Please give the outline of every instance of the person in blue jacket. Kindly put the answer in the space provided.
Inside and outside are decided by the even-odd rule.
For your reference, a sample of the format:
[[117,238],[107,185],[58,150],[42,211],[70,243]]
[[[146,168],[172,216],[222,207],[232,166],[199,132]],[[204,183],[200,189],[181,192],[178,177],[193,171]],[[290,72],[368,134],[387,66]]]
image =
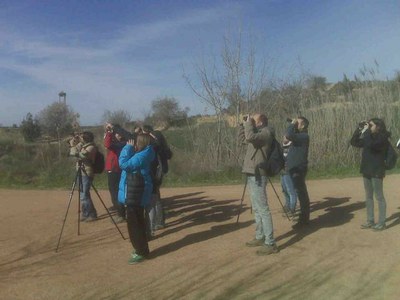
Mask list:
[[146,233],[146,221],[145,210],[150,205],[153,186],[151,175],[151,164],[155,157],[155,153],[150,143],[150,136],[145,134],[139,134],[136,140],[136,144],[133,140],[129,140],[126,145],[121,151],[119,159],[119,164],[122,171],[119,187],[118,199],[121,204],[126,206],[127,218],[127,224],[130,240],[134,249],[128,263],[133,264],[143,261],[149,254],[148,239]]

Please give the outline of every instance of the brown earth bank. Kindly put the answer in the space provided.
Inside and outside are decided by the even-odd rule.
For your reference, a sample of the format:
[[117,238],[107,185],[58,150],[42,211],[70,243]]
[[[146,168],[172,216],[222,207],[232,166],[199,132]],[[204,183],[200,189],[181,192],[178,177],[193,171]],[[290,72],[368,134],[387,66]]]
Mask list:
[[[388,229],[381,232],[359,229],[366,218],[362,178],[319,180],[308,181],[311,204],[311,223],[305,230],[292,230],[291,223],[282,213],[282,209],[271,186],[267,187],[270,207],[273,215],[274,233],[280,250],[278,254],[260,257],[255,254],[256,249],[244,246],[245,242],[253,238],[255,228],[247,193],[238,224],[236,222],[240,200],[243,190],[243,185],[184,188],[163,188],[162,193],[167,214],[167,227],[157,232],[156,238],[150,242],[151,258],[137,265],[127,265],[132,249],[129,239],[124,240],[109,217],[96,194],[91,195],[101,219],[91,223],[80,223],[80,235],[78,235],[78,204],[77,193],[73,194],[58,252],[55,252],[70,198],[70,190],[53,191],[0,190],[0,299],[398,299],[400,280],[400,198],[400,174],[385,177],[384,188],[387,204]],[[111,204],[108,190],[99,190],[100,195],[107,207]],[[124,237],[128,237],[126,223],[118,225]],[[274,186],[282,201],[280,184],[276,182]]]

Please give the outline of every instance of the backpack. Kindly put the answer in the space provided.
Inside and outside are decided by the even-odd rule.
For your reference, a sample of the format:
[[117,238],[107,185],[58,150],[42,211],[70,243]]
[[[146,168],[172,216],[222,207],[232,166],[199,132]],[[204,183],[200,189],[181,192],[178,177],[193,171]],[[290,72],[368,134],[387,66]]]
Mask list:
[[265,161],[257,166],[256,169],[256,175],[259,174],[259,169],[263,169],[268,177],[272,177],[278,175],[280,172],[284,167],[285,163],[283,154],[283,150],[281,144],[277,141],[275,137],[274,137],[272,142],[271,144],[271,148],[267,157],[261,149]]
[[97,149],[94,162],[93,165],[93,170],[95,174],[99,174],[103,172],[105,168],[105,161],[103,153]]
[[386,170],[390,170],[394,168],[396,165],[398,155],[397,155],[396,151],[390,142],[389,142],[387,150],[385,156],[385,168]]

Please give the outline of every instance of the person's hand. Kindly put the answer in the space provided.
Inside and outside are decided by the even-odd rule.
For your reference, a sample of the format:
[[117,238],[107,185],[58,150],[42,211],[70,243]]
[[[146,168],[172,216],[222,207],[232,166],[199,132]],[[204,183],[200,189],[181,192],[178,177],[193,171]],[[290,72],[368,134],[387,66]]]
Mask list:
[[132,145],[130,146],[135,146],[135,143],[133,139],[129,139],[127,142],[127,144]]
[[107,131],[112,131],[113,127],[113,125],[112,124],[107,122],[105,125],[106,132]]
[[367,121],[364,125],[363,129],[362,129],[361,133],[363,133],[367,130],[368,130],[370,125],[369,124]]
[[70,147],[74,147],[76,145],[75,141],[75,137],[72,138],[68,141],[70,146]]
[[81,140],[79,135],[76,135],[69,140],[69,145],[72,147],[76,146]]

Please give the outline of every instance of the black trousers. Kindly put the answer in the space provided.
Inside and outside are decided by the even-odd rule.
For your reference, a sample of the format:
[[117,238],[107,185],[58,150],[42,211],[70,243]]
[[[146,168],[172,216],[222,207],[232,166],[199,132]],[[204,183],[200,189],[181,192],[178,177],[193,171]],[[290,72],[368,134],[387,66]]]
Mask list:
[[299,223],[308,223],[310,218],[310,202],[306,184],[305,180],[307,172],[307,168],[294,168],[288,171],[291,178],[299,200],[300,204],[300,210]]
[[118,201],[118,195],[119,185],[121,174],[120,172],[107,172],[108,184],[108,186],[113,206],[117,211],[118,216],[122,217],[125,219],[126,217],[125,206],[120,204]]
[[146,232],[146,222],[145,209],[140,206],[126,206],[127,216],[127,223],[130,240],[133,247],[138,255],[147,256],[149,252],[148,242]]

